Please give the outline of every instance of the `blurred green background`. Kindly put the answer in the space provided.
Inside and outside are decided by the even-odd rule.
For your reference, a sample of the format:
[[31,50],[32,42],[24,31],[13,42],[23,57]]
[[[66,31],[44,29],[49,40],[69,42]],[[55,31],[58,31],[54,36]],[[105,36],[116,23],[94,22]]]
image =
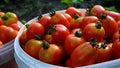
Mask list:
[[5,12],[10,11],[14,12],[18,15],[19,19],[19,20],[23,20],[23,19],[27,21],[37,16],[41,13],[43,14],[51,11],[55,9],[56,10],[66,9],[67,7],[72,6],[76,7],[77,8],[88,8],[96,4],[100,4],[106,8],[107,10],[111,10],[115,11],[120,12],[120,5],[119,7],[120,0],[0,0],[0,11],[4,11]]

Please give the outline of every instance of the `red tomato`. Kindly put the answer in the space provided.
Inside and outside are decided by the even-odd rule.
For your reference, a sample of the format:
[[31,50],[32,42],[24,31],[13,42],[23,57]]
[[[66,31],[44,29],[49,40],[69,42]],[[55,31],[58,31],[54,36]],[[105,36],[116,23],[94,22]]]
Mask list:
[[43,25],[45,30],[47,31],[50,27],[51,21],[50,23],[51,17],[48,15],[47,15],[40,17],[38,20],[38,22],[42,24]]
[[106,12],[104,11],[106,11],[104,7],[100,5],[94,5],[91,9],[90,11],[92,15],[94,15],[98,17],[99,19],[101,15],[102,14]]
[[0,46],[3,46],[3,42],[1,40],[0,42]]
[[[106,15],[104,16],[104,15],[101,17],[102,19],[101,20],[104,29],[105,29],[105,35],[107,38],[111,39],[114,33],[118,31],[118,25],[115,20],[111,16],[108,15],[106,16]],[[102,18],[103,17],[103,18]]]
[[62,24],[68,28],[69,30],[70,28],[70,24],[68,20],[64,15],[65,14],[59,13],[55,13],[51,18],[51,23],[55,25],[58,24]]
[[10,27],[4,26],[6,25],[1,25],[0,28],[0,40],[4,43],[6,43],[14,39],[17,35],[17,32],[19,32]]
[[31,56],[38,59],[39,54],[38,54],[40,49],[42,46],[43,42],[39,40],[31,39],[27,41],[24,48],[25,52],[29,54]]
[[98,42],[102,41],[105,34],[105,32],[104,28],[103,28],[101,23],[99,22],[97,23],[91,23],[85,26],[85,28],[83,30],[83,36],[86,40],[90,41],[91,38],[96,38]]
[[65,39],[70,33],[68,29],[63,25],[62,24],[58,24],[53,26],[52,27],[50,31],[52,32],[50,32],[52,35],[52,37],[54,41],[54,43],[63,43]]
[[16,14],[12,12],[7,12],[4,14],[5,15],[1,17],[4,25],[8,25],[7,26],[11,24],[16,23],[18,22],[18,18]]
[[15,30],[19,31],[21,27],[18,23],[12,23],[14,24],[10,24],[9,27],[11,27]]
[[51,43],[55,42],[54,41],[51,34],[47,34],[44,36],[44,40],[51,44]]
[[120,40],[118,39],[113,42],[112,51],[115,58],[120,58],[120,52],[119,54],[120,48]]
[[97,54],[96,64],[97,63],[104,62],[110,60],[112,53],[111,54],[112,50],[112,43],[106,44],[108,43],[103,42],[99,42],[101,43],[98,43]]
[[35,36],[41,36],[42,37],[43,36],[45,31],[43,26],[38,22],[34,21],[36,22],[34,22],[30,24],[29,25],[26,32],[27,38],[30,39],[35,38]]
[[0,17],[0,25],[3,25],[2,19]]
[[82,36],[82,32],[80,31],[76,31],[75,34],[69,34],[66,38],[64,42],[64,47],[66,52],[70,55],[71,55],[71,54],[76,47],[85,42],[85,40]]
[[82,32],[82,29],[78,28],[71,30],[72,31],[69,33],[74,34],[76,33],[76,31]]
[[70,23],[73,18],[67,13],[63,13],[63,14],[67,19]]
[[44,41],[43,42],[43,46],[44,47],[40,48],[39,53],[39,60],[47,63],[54,64],[58,64],[62,58],[62,54],[63,54],[62,50],[58,45],[54,44],[49,44]]
[[67,13],[72,17],[74,18],[74,14],[77,14],[78,16],[82,16],[82,15],[81,11],[80,11],[74,7],[68,7],[65,12],[66,13]]
[[[70,62],[69,63],[71,64],[70,67],[76,67],[80,66],[89,65],[95,63],[95,62],[97,55],[97,49],[91,45],[94,45],[89,42],[86,42],[82,44],[75,48],[75,49],[72,53],[70,57]],[[96,44],[95,43],[95,45],[96,45]]]
[[118,27],[120,30],[120,19],[118,22],[117,20]]
[[112,41],[114,41],[118,39],[119,39],[120,35],[120,30],[119,30],[113,34]]
[[85,26],[90,23],[95,23],[99,21],[99,19],[95,16],[86,16],[80,21],[79,26],[81,29],[84,29]]
[[106,14],[114,18],[116,22],[120,20],[120,13],[112,11],[106,11]]

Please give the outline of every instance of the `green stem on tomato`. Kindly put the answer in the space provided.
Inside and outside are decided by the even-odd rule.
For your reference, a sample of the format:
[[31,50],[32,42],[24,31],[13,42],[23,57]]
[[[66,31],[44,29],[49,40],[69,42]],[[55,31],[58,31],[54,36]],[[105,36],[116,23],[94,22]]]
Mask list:
[[56,26],[55,25],[51,25],[51,28],[46,32],[49,34],[50,34],[54,31],[56,31]]
[[75,33],[76,38],[77,37],[81,37],[82,36],[82,32],[77,30]]
[[97,22],[95,25],[95,26],[97,29],[101,29],[102,25],[102,23],[101,22]]
[[48,49],[50,47],[48,42],[44,40],[43,41],[43,47],[44,49]]

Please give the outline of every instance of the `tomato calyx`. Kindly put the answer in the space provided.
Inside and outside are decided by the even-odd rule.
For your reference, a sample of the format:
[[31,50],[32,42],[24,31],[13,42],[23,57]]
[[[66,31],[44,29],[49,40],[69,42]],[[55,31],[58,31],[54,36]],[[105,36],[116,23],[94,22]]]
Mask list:
[[76,31],[75,34],[76,37],[81,37],[82,36],[82,32],[80,31]]
[[47,33],[50,34],[54,31],[56,31],[56,26],[55,25],[51,25],[51,26]]
[[55,13],[55,10],[51,10],[53,11],[49,12],[49,14],[51,17],[55,15],[56,11]]
[[43,41],[43,47],[44,49],[48,49],[50,47],[48,42],[44,40]]
[[42,16],[41,14],[40,14],[37,19],[39,20]]
[[102,25],[102,23],[101,22],[97,22],[95,25],[95,26],[97,29],[101,29]]
[[80,18],[79,17],[79,15],[75,13],[74,15],[74,19]]
[[93,47],[97,47],[97,40],[95,38],[91,38],[90,43]]
[[107,15],[108,14],[103,13],[100,15],[100,19],[106,19]]
[[42,39],[40,35],[35,35],[35,40],[41,40]]
[[1,17],[3,20],[8,20],[8,16],[6,15],[5,15]]

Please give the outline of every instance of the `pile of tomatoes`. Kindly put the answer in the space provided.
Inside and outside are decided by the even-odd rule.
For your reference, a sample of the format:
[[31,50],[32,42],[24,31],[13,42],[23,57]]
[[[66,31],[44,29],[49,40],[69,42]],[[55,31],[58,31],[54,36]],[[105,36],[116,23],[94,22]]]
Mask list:
[[21,35],[19,39],[20,41],[21,46],[27,54],[39,60],[47,63],[61,66],[74,67],[82,66],[87,65],[103,62],[115,59],[120,58],[120,52],[119,54],[120,48],[120,30],[119,32],[120,24],[120,14],[116,12],[106,10],[103,6],[99,5],[95,5],[90,9],[85,11],[85,14],[82,15],[82,12],[74,7],[69,7],[62,13],[54,12],[48,13],[51,15],[40,15],[38,19],[34,21],[29,24],[25,24],[26,28]]
[[18,24],[18,17],[15,13],[11,12],[4,12],[0,11],[0,46],[2,46],[6,43],[12,40],[16,37],[19,30],[21,26]]

